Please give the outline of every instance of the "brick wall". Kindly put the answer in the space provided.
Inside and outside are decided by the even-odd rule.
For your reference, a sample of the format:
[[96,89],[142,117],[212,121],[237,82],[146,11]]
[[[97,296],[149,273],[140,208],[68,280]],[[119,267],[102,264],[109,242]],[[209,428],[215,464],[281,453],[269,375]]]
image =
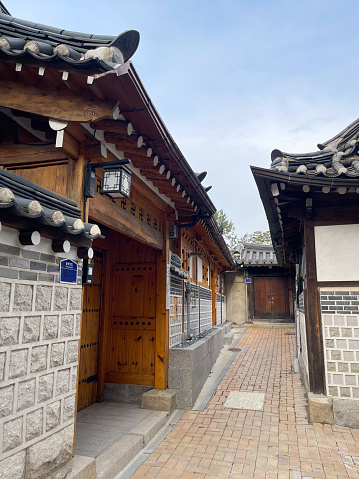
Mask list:
[[[65,256],[52,253],[50,240],[43,239],[38,247],[22,247],[18,241],[18,231],[2,228],[0,240],[0,444],[0,477],[6,477],[7,471],[14,470],[19,477],[40,479],[47,476],[55,469],[71,458],[74,429],[75,399],[77,373],[82,284],[70,285],[58,283],[59,260]],[[66,257],[76,259],[74,248]]]
[[321,289],[320,294],[322,314],[323,342],[324,340],[327,394],[334,397],[345,398],[359,398],[359,291],[340,287],[333,289]]

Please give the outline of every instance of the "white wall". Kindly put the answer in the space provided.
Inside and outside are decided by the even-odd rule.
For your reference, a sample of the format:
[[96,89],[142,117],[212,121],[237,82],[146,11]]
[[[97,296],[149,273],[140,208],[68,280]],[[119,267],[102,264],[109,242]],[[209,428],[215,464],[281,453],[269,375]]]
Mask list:
[[359,281],[359,255],[356,250],[359,238],[359,223],[352,225],[342,225],[320,226],[315,226],[315,243],[317,266],[317,281]]

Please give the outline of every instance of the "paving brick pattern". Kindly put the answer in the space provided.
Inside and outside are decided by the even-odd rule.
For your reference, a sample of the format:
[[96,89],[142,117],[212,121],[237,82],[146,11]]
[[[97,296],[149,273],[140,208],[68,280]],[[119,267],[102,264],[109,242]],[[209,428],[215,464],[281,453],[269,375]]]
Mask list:
[[[292,373],[293,358],[295,354],[295,337],[292,329],[252,327],[248,329],[238,344],[242,348],[249,348],[246,354],[238,353],[203,413],[187,410],[173,430],[132,477],[136,479],[151,477],[159,479],[226,478],[282,479],[319,478],[337,479],[346,478],[359,478],[359,430],[320,424],[309,424],[307,417],[304,390],[298,375]],[[223,409],[223,404],[230,391],[262,392],[266,394],[264,411],[238,410]]]

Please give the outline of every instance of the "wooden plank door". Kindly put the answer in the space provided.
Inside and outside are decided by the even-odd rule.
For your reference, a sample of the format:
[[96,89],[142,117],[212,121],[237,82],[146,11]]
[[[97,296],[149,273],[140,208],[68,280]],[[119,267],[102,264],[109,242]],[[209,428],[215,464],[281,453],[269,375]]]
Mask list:
[[270,292],[271,294],[270,285],[270,277],[253,277],[254,289],[254,319],[271,319],[271,307]]
[[145,385],[154,385],[156,334],[156,263],[121,263],[114,265],[112,281],[112,316],[110,320],[110,333],[108,365],[105,382]]
[[254,319],[290,319],[288,281],[286,277],[277,277],[274,276],[270,277],[253,277],[254,287]]
[[98,358],[99,340],[99,333],[102,295],[103,252],[94,251],[94,263],[93,280],[91,284],[84,286],[83,293],[83,308],[81,328],[80,349],[78,396],[78,411],[96,402],[97,390]]
[[271,295],[272,301],[271,305],[272,309],[272,319],[290,319],[289,302],[289,296],[288,279],[285,277],[271,277]]

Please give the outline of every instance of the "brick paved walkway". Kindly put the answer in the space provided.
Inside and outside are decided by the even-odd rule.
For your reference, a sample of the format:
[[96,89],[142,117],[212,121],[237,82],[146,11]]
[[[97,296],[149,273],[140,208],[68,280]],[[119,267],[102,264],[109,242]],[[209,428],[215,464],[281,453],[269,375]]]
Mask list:
[[[246,354],[238,353],[204,411],[186,411],[173,430],[131,478],[137,479],[151,477],[159,479],[226,478],[260,479],[341,478],[359,478],[359,430],[355,429],[308,423],[306,412],[306,402],[299,375],[291,373],[295,348],[293,329],[282,329],[253,327],[248,329],[237,346],[249,349]],[[262,392],[266,394],[264,412],[222,408],[229,391]]]

